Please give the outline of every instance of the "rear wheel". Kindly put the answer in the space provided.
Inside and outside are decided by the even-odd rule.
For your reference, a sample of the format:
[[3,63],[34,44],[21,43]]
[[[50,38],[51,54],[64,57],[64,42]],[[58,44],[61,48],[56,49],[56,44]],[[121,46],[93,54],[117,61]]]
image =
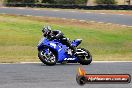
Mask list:
[[51,66],[56,64],[57,60],[56,61],[56,56],[53,50],[52,50],[48,48],[41,50],[38,52],[38,56],[41,61],[45,64]]
[[77,55],[78,59],[79,59],[79,63],[83,65],[87,65],[91,63],[92,61],[92,56],[89,51],[83,48],[79,48],[76,50],[80,52],[84,52],[86,53]]

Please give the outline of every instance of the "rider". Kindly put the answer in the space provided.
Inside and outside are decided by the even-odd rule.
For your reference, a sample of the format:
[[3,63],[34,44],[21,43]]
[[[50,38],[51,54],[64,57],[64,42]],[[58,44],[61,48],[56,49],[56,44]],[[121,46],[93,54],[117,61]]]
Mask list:
[[56,39],[60,40],[61,43],[65,45],[71,49],[74,54],[76,51],[75,47],[72,46],[69,39],[67,39],[61,31],[57,30],[52,31],[50,27],[51,26],[47,26],[42,29],[43,35],[45,37],[49,39],[50,40]]

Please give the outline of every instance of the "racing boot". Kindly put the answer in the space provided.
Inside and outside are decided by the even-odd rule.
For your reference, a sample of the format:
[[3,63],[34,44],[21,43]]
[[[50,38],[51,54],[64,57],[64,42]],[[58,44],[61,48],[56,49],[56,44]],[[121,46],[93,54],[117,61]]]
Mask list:
[[71,56],[74,55],[75,55],[76,51],[76,48],[72,46],[68,49],[67,53]]
[[75,54],[76,52],[76,48],[72,46],[71,45],[72,53]]
[[69,48],[67,51],[67,55],[68,53],[71,57],[73,55],[72,50]]

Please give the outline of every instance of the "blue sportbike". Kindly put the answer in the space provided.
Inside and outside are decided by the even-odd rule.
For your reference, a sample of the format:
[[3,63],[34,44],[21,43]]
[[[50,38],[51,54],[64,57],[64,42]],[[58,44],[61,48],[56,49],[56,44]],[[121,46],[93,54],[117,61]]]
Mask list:
[[76,53],[72,53],[70,49],[70,48],[65,45],[64,45],[59,41],[61,40],[53,39],[55,40],[50,40],[44,37],[40,40],[40,41],[37,47],[38,47],[38,55],[39,59],[45,64],[48,65],[52,66],[50,65],[55,65],[57,63],[62,63],[60,64],[69,63],[79,63],[83,65],[87,65],[91,63],[92,61],[92,57],[89,51],[83,48],[77,48],[77,46],[83,41],[80,39],[78,39],[71,41],[71,45],[75,47],[76,47]]

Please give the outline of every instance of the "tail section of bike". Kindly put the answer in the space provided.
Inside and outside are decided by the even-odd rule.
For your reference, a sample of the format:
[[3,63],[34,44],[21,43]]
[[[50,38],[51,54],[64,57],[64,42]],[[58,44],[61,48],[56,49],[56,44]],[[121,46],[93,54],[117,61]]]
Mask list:
[[82,39],[77,39],[75,40],[74,40],[71,42],[72,46],[77,47],[82,41]]

